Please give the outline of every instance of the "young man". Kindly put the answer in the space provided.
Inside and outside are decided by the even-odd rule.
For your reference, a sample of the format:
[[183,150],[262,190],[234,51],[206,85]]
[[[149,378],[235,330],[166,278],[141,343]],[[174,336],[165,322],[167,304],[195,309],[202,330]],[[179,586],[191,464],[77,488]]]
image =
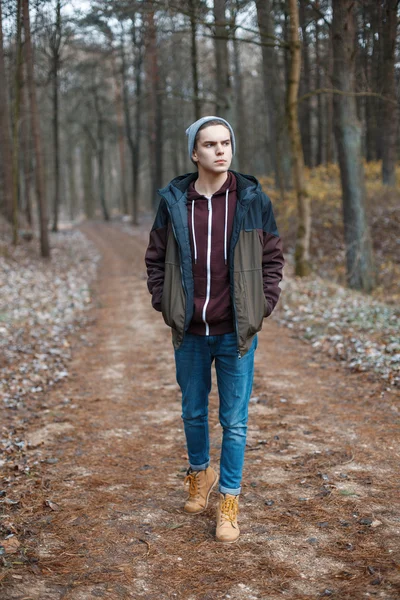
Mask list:
[[248,409],[254,375],[254,353],[257,346],[257,332],[262,328],[263,320],[273,312],[279,297],[284,259],[270,199],[263,193],[260,184],[255,178],[229,169],[235,150],[235,137],[231,125],[222,118],[207,115],[187,128],[189,157],[197,166],[197,172],[177,177],[159,192],[161,200],[151,232],[145,259],[153,308],[162,312],[165,323],[171,327],[175,355],[177,380],[182,392],[182,414],[189,458],[189,466],[185,480],[189,485],[189,494],[184,507],[186,513],[197,514],[207,509],[210,494],[218,481],[218,475],[210,465],[208,421],[208,398],[211,388],[211,364],[215,361],[219,398],[219,419],[223,430],[220,469],[216,537],[217,541],[229,543],[238,540],[239,532],[237,518],[247,431]]

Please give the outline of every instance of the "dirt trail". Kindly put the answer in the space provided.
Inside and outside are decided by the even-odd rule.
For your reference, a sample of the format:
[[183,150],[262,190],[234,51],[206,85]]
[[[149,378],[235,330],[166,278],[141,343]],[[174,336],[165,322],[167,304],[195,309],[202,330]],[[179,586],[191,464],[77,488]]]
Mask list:
[[[84,223],[80,229],[97,245],[103,256],[96,290],[95,324],[86,333],[91,345],[76,344],[69,379],[50,393],[47,403],[53,409],[41,417],[41,433],[46,433],[46,450],[59,462],[46,465],[42,489],[36,493],[36,505],[26,523],[26,554],[38,559],[32,571],[21,566],[21,580],[6,580],[0,591],[3,600],[77,600],[93,598],[125,598],[207,600],[271,600],[286,597],[292,600],[325,597],[357,600],[368,596],[393,600],[400,596],[400,580],[397,569],[400,521],[398,509],[399,419],[394,396],[364,374],[351,374],[326,357],[318,355],[270,318],[259,337],[240,514],[242,535],[238,544],[227,547],[214,543],[215,493],[208,511],[196,517],[187,516],[181,509],[184,499],[183,483],[186,456],[170,334],[160,315],[151,308],[143,260],[148,234],[126,235],[118,224]],[[215,378],[210,404],[211,459],[217,464],[221,435],[218,419]],[[61,509],[52,511],[42,503],[48,498]]]

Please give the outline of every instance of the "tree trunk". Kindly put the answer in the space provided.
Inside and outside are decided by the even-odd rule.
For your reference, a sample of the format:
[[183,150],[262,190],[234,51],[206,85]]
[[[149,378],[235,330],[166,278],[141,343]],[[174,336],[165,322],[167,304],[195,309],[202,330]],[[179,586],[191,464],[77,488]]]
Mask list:
[[[300,96],[310,92],[311,88],[310,60],[309,51],[309,35],[307,29],[306,0],[300,0],[299,10],[299,14],[302,33],[302,41],[303,75],[300,79]],[[312,110],[311,97],[306,98],[308,99],[303,100],[299,108],[301,135],[304,157],[305,164],[309,167],[313,167],[312,150],[312,141],[311,120]]]
[[199,95],[198,63],[196,33],[197,29],[196,10],[196,0],[189,0],[190,21],[191,33],[191,65],[193,85],[193,99],[195,120],[199,119],[201,115],[201,103]]
[[[317,166],[323,163],[324,159],[323,146],[324,148],[324,105],[325,99],[322,94],[317,94],[317,130],[316,159],[315,164]],[[315,43],[316,77],[315,86],[318,90],[322,87],[321,68],[322,70],[321,59],[320,28],[318,24],[318,18],[315,18]],[[315,5],[319,11],[319,0],[316,0]]]
[[22,0],[23,4],[23,20],[25,37],[27,68],[28,83],[30,102],[30,116],[34,146],[35,156],[35,178],[39,217],[41,255],[46,258],[50,258],[50,250],[48,232],[48,217],[45,190],[45,177],[39,119],[34,78],[34,73],[33,52],[31,40],[29,9],[29,0]]
[[20,115],[22,76],[22,51],[21,28],[21,0],[17,0],[17,12],[16,16],[17,22],[17,43],[16,60],[15,83],[14,112],[13,131],[13,216],[12,220],[13,224],[13,244],[17,246],[18,240],[18,215],[19,193],[19,137]]
[[156,79],[157,83],[156,92],[156,141],[157,139],[156,148],[156,177],[157,189],[162,187],[163,179],[163,91],[166,87],[166,83],[165,78],[162,82],[160,79],[159,71]]
[[73,144],[69,140],[67,147],[67,174],[69,197],[69,206],[70,220],[72,221],[76,218],[77,214],[77,193],[76,189],[75,168],[75,149]]
[[366,212],[366,194],[361,145],[362,135],[361,126],[357,116],[357,109],[355,95],[355,54],[354,50],[356,30],[355,9],[354,0],[336,0],[333,4],[333,15],[332,28],[334,63],[333,81],[335,89],[341,90],[344,94],[334,94],[334,129],[337,146],[341,178],[345,242],[346,246],[347,280],[350,287],[370,292],[375,284],[371,241]]
[[24,80],[21,91],[21,130],[23,149],[22,147],[23,163],[23,179],[24,201],[23,203],[26,220],[31,229],[33,226],[31,193],[32,172],[33,174],[32,163],[32,149],[31,130],[29,120],[29,114],[27,92],[27,87]]
[[290,16],[289,31],[290,54],[291,58],[288,84],[287,107],[289,130],[291,140],[293,163],[293,176],[298,206],[298,220],[295,256],[295,274],[301,276],[310,274],[309,248],[310,242],[311,218],[310,199],[306,189],[304,177],[304,162],[298,118],[298,96],[301,62],[301,46],[298,33],[299,27],[299,18],[297,0],[289,0],[289,12]]
[[[371,1],[362,5],[363,27],[363,34],[362,45],[359,46],[359,51],[362,55],[363,63],[364,85],[365,89],[375,90],[375,77],[373,60],[374,52],[377,57],[374,35],[375,8]],[[378,99],[366,96],[364,100],[365,120],[365,147],[364,152],[367,162],[375,160],[376,154],[375,140],[377,131],[376,126],[375,104]]]
[[[123,125],[124,121],[124,115],[120,75],[118,71],[116,58],[111,44],[110,51],[110,57],[113,76],[115,104],[118,130],[118,142],[120,173],[120,188],[122,211],[125,215],[129,214],[129,208],[127,199],[126,184],[125,144],[124,129]],[[124,44],[123,35],[123,31],[121,34],[121,44]]]
[[395,170],[397,155],[397,138],[398,116],[398,107],[396,103],[395,55],[397,24],[397,10],[398,0],[384,0],[383,5],[382,39],[383,52],[381,69],[382,75],[382,92],[383,96],[392,99],[393,103],[385,101],[383,106],[382,155],[382,181],[384,185],[396,187],[396,177]]
[[84,167],[83,173],[84,195],[84,206],[85,214],[88,219],[92,219],[95,215],[94,206],[93,181],[93,158],[92,145],[88,136],[86,137],[83,150],[84,156],[84,161],[83,159]]
[[110,219],[106,201],[105,178],[105,173],[104,171],[105,167],[104,160],[105,146],[104,127],[101,103],[101,99],[98,92],[97,81],[96,82],[94,92],[94,101],[97,123],[96,155],[98,168],[98,179],[99,185],[98,189],[100,197],[100,202],[103,214],[104,221],[109,221]]
[[6,78],[3,42],[2,19],[2,4],[0,0],[0,144],[2,151],[1,166],[3,177],[4,204],[1,205],[1,211],[7,219],[11,222],[13,217],[13,173],[12,150],[12,145],[10,127],[10,117],[8,104]]
[[[267,173],[275,172],[275,184],[280,190],[282,199],[284,195],[285,181],[289,185],[291,177],[290,172],[290,155],[286,116],[284,108],[284,93],[279,90],[277,67],[277,56],[272,46],[263,45],[261,49],[262,55],[262,73],[266,121],[265,150],[265,167]],[[271,0],[256,0],[257,18],[261,40],[266,44],[271,43],[271,37],[274,33],[272,6]]]
[[247,150],[247,129],[245,105],[245,100],[243,91],[242,72],[240,61],[240,42],[236,35],[236,16],[239,9],[238,4],[238,0],[236,0],[236,4],[235,9],[231,10],[231,24],[233,32],[233,54],[234,76],[235,104],[235,123],[239,141],[238,147],[237,158],[238,169],[246,173],[250,173],[250,167],[247,160],[248,153]]
[[138,186],[140,151],[141,129],[141,100],[142,78],[143,53],[142,46],[143,39],[139,39],[136,26],[136,19],[134,14],[131,20],[131,27],[132,47],[134,59],[136,113],[135,124],[135,136],[132,130],[131,116],[128,91],[127,72],[125,50],[123,42],[121,40],[121,64],[123,103],[125,122],[125,128],[131,160],[132,184],[132,200],[130,210],[132,217],[132,225],[138,225]]
[[147,15],[147,58],[146,73],[147,87],[149,99],[148,104],[148,119],[150,167],[150,177],[151,181],[150,186],[153,211],[157,211],[159,200],[157,189],[162,186],[159,177],[162,170],[162,164],[160,164],[162,157],[162,138],[160,132],[161,117],[159,113],[160,107],[159,100],[156,96],[160,93],[159,86],[159,73],[157,51],[156,29],[154,21],[154,11],[152,8]]
[[[325,150],[325,157],[326,163],[331,164],[334,160],[334,147],[333,124],[333,95],[329,93],[326,99],[326,109],[325,113],[326,117]],[[327,70],[328,87],[333,88],[333,51],[332,32],[332,28],[329,26],[329,41],[327,63],[328,61]]]
[[232,100],[232,91],[229,72],[228,35],[226,27],[226,0],[214,0],[215,39],[216,75],[216,115],[222,117],[231,122],[232,118],[233,105]]
[[54,195],[53,218],[53,223],[52,232],[58,232],[58,224],[60,200],[60,188],[59,143],[59,79],[60,57],[61,33],[61,1],[57,0],[56,11],[56,22],[54,36],[52,44],[52,52],[53,68],[52,77],[53,99],[53,137],[54,159]]
[[[384,86],[382,70],[383,62],[382,58],[383,50],[382,31],[383,9],[382,2],[372,3],[371,17],[371,21],[373,32],[373,41],[372,64],[371,66],[373,74],[373,78],[372,83],[375,90],[381,92]],[[373,98],[373,110],[374,119],[373,124],[374,160],[381,160],[383,152],[381,131],[383,131],[383,113],[386,109],[385,104],[378,98]]]
[[[133,172],[133,224],[138,225],[138,205],[139,183],[140,151],[141,137],[142,137],[141,118],[143,100],[142,95],[142,81],[143,59],[143,39],[137,46],[134,63],[135,69],[135,81],[136,103],[135,137],[132,156],[134,165]],[[135,38],[136,40],[136,31],[134,31]]]

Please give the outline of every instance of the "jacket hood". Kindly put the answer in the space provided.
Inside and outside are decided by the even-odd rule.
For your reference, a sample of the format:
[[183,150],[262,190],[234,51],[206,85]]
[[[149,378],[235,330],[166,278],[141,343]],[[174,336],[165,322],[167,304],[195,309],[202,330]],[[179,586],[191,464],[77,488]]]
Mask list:
[[[191,183],[195,181],[198,177],[198,172],[192,172],[177,177],[172,180],[163,188],[157,190],[159,194],[170,202],[178,202],[187,191]],[[233,170],[228,170],[228,173],[234,173],[236,180],[236,192],[237,190],[238,200],[242,194],[250,189],[254,192],[261,191],[261,186],[258,180],[253,175],[246,175]]]

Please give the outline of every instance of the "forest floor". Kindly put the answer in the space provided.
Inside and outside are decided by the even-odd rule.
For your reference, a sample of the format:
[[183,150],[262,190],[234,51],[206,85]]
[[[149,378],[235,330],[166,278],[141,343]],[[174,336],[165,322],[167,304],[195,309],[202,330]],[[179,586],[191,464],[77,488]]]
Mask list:
[[[329,597],[338,600],[359,600],[370,597],[393,600],[400,597],[399,551],[400,531],[398,390],[370,372],[352,372],[336,360],[301,340],[275,317],[267,320],[259,336],[239,520],[242,533],[238,543],[227,547],[214,542],[216,493],[205,513],[192,518],[181,511],[186,496],[183,485],[187,460],[170,333],[159,314],[152,309],[147,289],[143,257],[148,237],[144,228],[129,236],[120,223],[84,222],[79,228],[103,254],[93,291],[94,303],[84,336],[72,331],[69,342],[72,353],[68,376],[43,393],[35,394],[23,426],[27,447],[20,453],[34,465],[25,475],[17,457],[2,481],[13,482],[12,492],[0,493],[3,502],[0,526],[3,533],[3,568],[0,575],[1,600],[70,600],[142,598],[149,600],[274,600],[282,597],[297,600]],[[215,376],[210,401],[211,462],[217,467],[221,441]]]

